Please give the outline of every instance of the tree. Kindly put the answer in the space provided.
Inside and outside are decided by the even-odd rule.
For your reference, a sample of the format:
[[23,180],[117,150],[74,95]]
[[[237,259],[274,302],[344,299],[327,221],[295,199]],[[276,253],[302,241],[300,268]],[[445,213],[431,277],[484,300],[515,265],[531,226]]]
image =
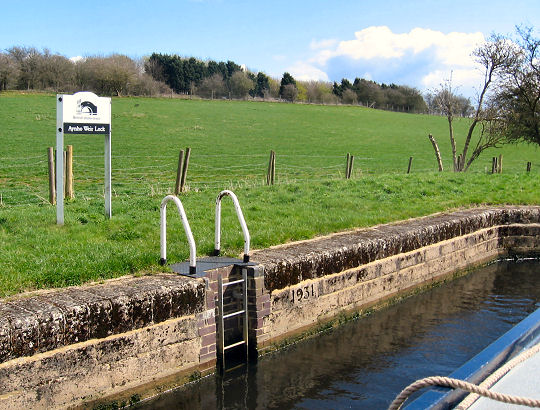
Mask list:
[[36,82],[38,77],[41,54],[36,48],[18,47],[13,47],[7,50],[11,57],[16,63],[18,67],[18,88],[30,90],[35,88]]
[[219,72],[215,72],[212,76],[205,78],[200,85],[199,89],[205,97],[215,98],[220,97],[224,95],[226,89],[222,74]]
[[136,63],[130,58],[124,55],[116,54],[106,57],[89,57],[77,63],[75,68],[77,85],[79,89],[86,89],[94,92],[98,94],[113,95],[120,96],[129,93],[140,77],[140,74]]
[[269,78],[262,72],[258,72],[256,77],[255,80],[255,86],[252,92],[253,97],[258,97],[265,98],[265,97],[268,92],[270,87],[269,84]]
[[[484,79],[465,139],[462,152],[458,155],[453,126],[453,122],[459,108],[459,100],[452,91],[452,84],[451,79],[440,86],[434,101],[441,113],[447,117],[449,129],[449,135],[452,151],[453,167],[455,172],[467,171],[474,160],[478,158],[485,149],[498,146],[505,141],[502,135],[494,131],[499,128],[499,117],[497,111],[491,102],[486,102],[488,92],[492,87],[495,81],[511,67],[515,66],[520,54],[513,45],[500,36],[495,36],[475,50],[473,54],[483,70]],[[473,150],[469,152],[471,144],[475,135],[476,141]],[[475,134],[476,127],[479,126],[479,132]]]
[[[404,97],[404,111],[413,112],[420,112],[425,113],[427,110],[427,106],[425,101],[420,92],[416,88],[412,88],[407,86],[398,86],[398,90]],[[469,100],[465,99],[469,107],[470,105]]]
[[292,102],[296,100],[298,95],[298,91],[297,87],[293,84],[286,84],[282,89],[281,97],[286,100]]
[[297,87],[297,94],[296,98],[298,101],[307,102],[307,89],[305,85],[301,82],[297,82],[296,89]]
[[363,103],[367,106],[381,108],[384,106],[385,101],[385,97],[384,93],[382,89],[378,84],[373,81],[369,81],[364,79],[355,78],[352,89],[356,92],[359,101]]
[[319,86],[319,82],[315,81],[310,81],[306,83],[307,97],[308,102],[313,103],[320,103],[322,100],[322,95],[321,90]]
[[17,78],[18,70],[16,63],[9,54],[0,53],[0,91],[9,89],[11,86],[15,84]]
[[351,89],[347,89],[343,91],[342,96],[342,100],[344,104],[354,104],[354,105],[358,103],[358,98],[356,93]]
[[244,98],[248,95],[249,91],[253,88],[254,84],[253,80],[250,79],[247,74],[242,71],[235,71],[231,76],[229,82],[229,88],[233,96],[237,98]]
[[334,94],[339,97],[342,98],[344,92],[349,89],[353,89],[353,86],[348,79],[342,78],[340,85],[335,82],[333,84],[333,89],[332,89]]
[[540,39],[533,37],[532,28],[518,28],[520,55],[513,65],[508,67],[500,84],[500,91],[493,100],[494,106],[500,117],[498,124],[490,129],[492,133],[504,136],[508,142],[516,142],[523,141],[540,145],[540,64],[539,57]]
[[269,87],[269,91],[268,93],[270,97],[277,99],[279,98],[280,81],[276,79],[269,77],[268,82]]
[[64,91],[73,88],[73,82],[75,75],[75,64],[64,56],[49,53],[49,50],[44,50],[39,66],[38,75],[38,81],[40,84],[41,89],[52,89],[58,92],[64,90]]
[[[281,80],[279,92],[280,97],[284,99],[289,101],[293,101],[296,97],[297,93],[296,86],[296,81],[289,72],[285,72]],[[292,89],[295,88],[296,92]],[[291,85],[293,87],[287,87]]]

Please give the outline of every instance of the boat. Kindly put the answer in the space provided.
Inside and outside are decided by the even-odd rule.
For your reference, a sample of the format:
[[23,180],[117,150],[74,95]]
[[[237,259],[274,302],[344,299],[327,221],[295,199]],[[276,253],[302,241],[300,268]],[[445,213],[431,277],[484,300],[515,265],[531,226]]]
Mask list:
[[[525,407],[540,407],[540,309],[538,309],[448,376],[433,376],[415,382],[402,391],[388,409],[418,410],[459,409],[481,410],[488,409],[521,409]],[[430,389],[403,407],[407,399],[417,391],[425,387]]]

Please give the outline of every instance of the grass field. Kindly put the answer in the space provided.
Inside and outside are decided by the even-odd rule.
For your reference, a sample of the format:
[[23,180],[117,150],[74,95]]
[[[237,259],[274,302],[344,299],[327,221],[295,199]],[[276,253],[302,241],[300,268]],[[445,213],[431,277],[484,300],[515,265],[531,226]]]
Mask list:
[[[112,99],[113,220],[105,220],[103,213],[103,137],[67,136],[65,142],[74,146],[75,199],[65,205],[66,226],[55,226],[55,207],[47,204],[47,175],[46,148],[55,145],[56,99],[51,95],[4,93],[0,95],[0,196],[0,297],[30,289],[70,285],[132,273],[157,271],[159,255],[159,205],[164,195],[172,191],[175,181],[178,151],[188,146],[192,148],[188,179],[189,191],[181,196],[197,243],[199,256],[213,250],[213,212],[215,197],[221,189],[232,188],[239,198],[251,233],[253,247],[257,248],[331,232],[423,215],[452,208],[488,203],[540,204],[540,149],[526,145],[509,146],[487,152],[473,165],[470,174],[457,174],[447,171],[451,165],[446,120],[439,117],[385,112],[357,107],[303,105],[225,101],[129,98]],[[242,236],[229,203],[223,207],[223,247],[227,254],[239,254],[242,247]],[[169,211],[169,261],[186,260],[188,249],[178,215]],[[270,187],[264,185],[270,149],[276,150],[277,185]],[[431,145],[427,137],[430,132],[438,139],[446,171],[439,174]],[[356,155],[353,180],[343,180],[346,152]],[[503,154],[504,174],[490,176],[491,156]],[[456,123],[457,134],[462,136],[468,124],[467,119]],[[409,156],[414,157],[411,175],[406,175]],[[526,161],[533,162],[532,173],[525,174]]]

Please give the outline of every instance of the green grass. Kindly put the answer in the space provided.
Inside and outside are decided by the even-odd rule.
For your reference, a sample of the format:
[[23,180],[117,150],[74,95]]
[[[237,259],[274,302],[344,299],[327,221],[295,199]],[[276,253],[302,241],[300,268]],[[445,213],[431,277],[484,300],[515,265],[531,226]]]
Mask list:
[[[450,167],[446,122],[442,117],[390,113],[356,107],[298,105],[267,103],[127,98],[113,99],[113,219],[107,221],[103,215],[103,137],[66,136],[66,144],[74,145],[75,200],[66,203],[64,227],[55,226],[55,207],[47,204],[46,147],[55,145],[55,98],[49,95],[0,94],[0,193],[3,199],[0,208],[0,297],[32,289],[71,285],[128,274],[159,271],[159,205],[164,195],[174,188],[178,150],[188,146],[193,149],[188,176],[189,191],[181,197],[197,243],[199,256],[207,254],[213,249],[213,218],[215,198],[220,189],[233,188],[241,203],[252,237],[252,248],[258,248],[333,232],[413,217],[453,208],[483,204],[540,204],[540,150],[531,146],[509,146],[486,153],[468,174],[436,173],[436,162],[427,134],[432,132],[439,141],[446,168]],[[241,252],[243,240],[231,203],[226,198],[223,209],[223,247],[226,254],[233,255]],[[168,233],[168,255],[171,262],[188,259],[188,249],[180,219],[170,205]],[[270,187],[264,185],[269,149],[276,150],[277,185]],[[491,155],[504,155],[504,175],[489,175]],[[354,177],[348,181],[343,180],[346,152],[356,155]],[[414,156],[413,173],[405,175],[409,156]],[[527,160],[534,162],[531,174],[524,173]],[[465,119],[457,124],[458,132],[463,132],[467,126]]]

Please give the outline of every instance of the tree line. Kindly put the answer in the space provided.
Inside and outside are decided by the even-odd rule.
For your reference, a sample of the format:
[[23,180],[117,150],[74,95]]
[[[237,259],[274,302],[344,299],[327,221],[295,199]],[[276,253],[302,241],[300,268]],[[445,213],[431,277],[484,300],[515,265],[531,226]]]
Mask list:
[[423,113],[428,111],[428,107],[421,93],[415,88],[393,84],[388,85],[383,83],[379,84],[373,81],[359,78],[355,78],[352,84],[348,79],[342,79],[340,84],[333,82],[332,92],[336,95],[346,104],[356,104],[361,103],[366,106],[395,111],[401,111]]
[[166,85],[153,79],[150,75],[145,72],[143,62],[120,54],[115,54],[108,56],[95,56],[73,61],[61,55],[52,53],[47,49],[41,51],[33,47],[12,47],[0,53],[0,91],[9,89],[30,90],[39,90],[61,92],[72,92],[82,90],[87,90],[104,95],[156,95],[170,91]]
[[[263,72],[254,72],[231,61],[221,62],[154,53],[149,57],[136,60],[121,54],[86,57],[74,61],[47,49],[39,50],[32,47],[12,47],[0,53],[0,91],[11,89],[68,92],[87,90],[102,95],[138,95],[153,96],[173,93],[195,95],[205,98],[256,98],[328,104],[360,104],[380,109],[411,112],[425,112],[447,116],[454,171],[465,171],[484,149],[510,142],[525,141],[540,145],[540,39],[535,37],[533,28],[517,28],[517,37],[494,36],[476,50],[474,55],[485,75],[478,100],[473,107],[469,99],[455,94],[451,82],[445,82],[437,89],[424,96],[414,88],[402,85],[378,83],[356,77],[352,83],[346,79],[334,83],[318,81],[298,81],[289,73],[284,73],[281,79],[272,78]],[[457,150],[452,120],[458,116],[469,117],[471,122],[461,154]]]
[[352,84],[344,78],[340,84],[320,81],[298,81],[289,73],[284,73],[281,79],[273,78],[260,71],[256,72],[247,69],[232,61],[220,62],[212,60],[204,61],[191,57],[154,53],[150,57],[134,59],[122,54],[114,54],[107,56],[94,56],[73,60],[51,52],[47,49],[39,50],[33,47],[22,47],[16,46],[0,52],[0,91],[9,89],[28,90],[40,90],[58,92],[74,92],[80,90],[89,90],[101,95],[123,96],[128,95],[154,96],[174,93],[179,94],[195,95],[204,98],[230,98],[243,99],[247,98],[278,99],[293,102],[332,104],[360,104],[377,108],[416,112],[426,112],[427,107],[420,93],[414,88],[392,84],[388,86],[357,78]]

